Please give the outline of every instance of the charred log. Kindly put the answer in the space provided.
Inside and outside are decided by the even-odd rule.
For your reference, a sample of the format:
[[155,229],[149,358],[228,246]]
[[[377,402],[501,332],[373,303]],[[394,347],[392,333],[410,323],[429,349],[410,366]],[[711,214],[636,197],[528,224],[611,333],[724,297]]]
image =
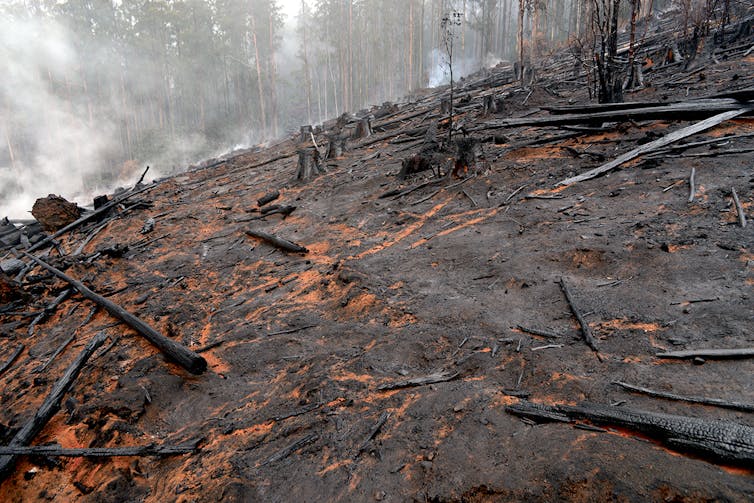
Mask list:
[[552,420],[547,416],[553,414],[571,419],[584,419],[598,424],[615,425],[620,426],[649,435],[677,449],[709,456],[719,461],[750,466],[754,463],[754,427],[729,421],[704,419],[624,408],[590,403],[586,403],[576,406],[552,406],[523,402],[505,408],[512,414],[535,418],[541,411],[543,420]]
[[295,253],[307,253],[308,249],[286,239],[257,230],[247,230],[245,234],[263,240],[281,249]]
[[261,207],[279,198],[280,196],[280,192],[276,190],[270,193],[266,194],[257,200],[257,203],[259,207]]
[[[104,342],[107,336],[101,332],[91,340],[68,368],[63,376],[56,382],[51,391],[33,417],[20,429],[9,443],[9,447],[26,446],[39,434],[52,417],[57,413],[61,406],[62,399],[71,387],[82,369],[90,357]],[[0,481],[8,476],[11,472],[15,464],[17,456],[11,454],[0,456]]]
[[132,328],[162,351],[165,356],[193,374],[201,374],[207,369],[207,363],[205,359],[186,347],[161,334],[141,319],[109,300],[97,294],[81,283],[36,257],[27,253],[23,254],[56,276],[72,285],[75,289],[85,297],[103,307],[112,315],[125,323]]

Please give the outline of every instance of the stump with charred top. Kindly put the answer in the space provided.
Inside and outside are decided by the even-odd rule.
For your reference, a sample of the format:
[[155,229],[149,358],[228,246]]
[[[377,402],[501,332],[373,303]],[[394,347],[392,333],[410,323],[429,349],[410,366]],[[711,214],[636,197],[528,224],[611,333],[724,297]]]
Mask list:
[[325,156],[326,160],[335,159],[341,157],[347,149],[347,138],[341,135],[337,134],[328,135],[328,139],[329,143],[327,152]]
[[298,151],[299,157],[296,175],[296,180],[307,180],[325,172],[324,168],[322,166],[319,151],[313,147],[301,149]]

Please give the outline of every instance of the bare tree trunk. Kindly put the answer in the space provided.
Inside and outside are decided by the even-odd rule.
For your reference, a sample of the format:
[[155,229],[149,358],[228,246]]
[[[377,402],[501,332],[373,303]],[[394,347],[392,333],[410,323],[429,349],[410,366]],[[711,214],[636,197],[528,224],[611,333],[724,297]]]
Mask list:
[[267,128],[266,106],[265,103],[264,88],[262,78],[261,63],[257,39],[257,33],[254,15],[250,11],[250,16],[252,28],[252,40],[254,48],[256,68],[257,72],[257,78],[259,98],[260,114],[261,121],[263,128]]

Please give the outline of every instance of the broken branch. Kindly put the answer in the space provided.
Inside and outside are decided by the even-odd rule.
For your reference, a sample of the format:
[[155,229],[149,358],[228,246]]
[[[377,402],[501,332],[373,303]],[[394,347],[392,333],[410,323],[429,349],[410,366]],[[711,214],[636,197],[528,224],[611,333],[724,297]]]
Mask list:
[[[64,375],[56,382],[51,391],[33,417],[25,423],[9,443],[9,447],[22,446],[28,445],[56,413],[60,409],[62,398],[67,392],[90,357],[104,342],[106,338],[105,333],[100,333],[87,343],[85,347],[66,371]],[[0,456],[0,480],[9,475],[16,461],[16,455],[9,454]]]
[[450,381],[457,378],[460,374],[458,372],[450,374],[444,373],[438,373],[426,376],[418,377],[392,383],[387,383],[377,387],[377,391],[384,391],[410,387],[420,386],[444,382]]
[[722,399],[677,395],[672,393],[654,390],[647,388],[615,380],[614,384],[624,389],[654,397],[699,404],[709,405],[736,410],[748,412],[754,412],[754,404],[749,404],[737,402],[730,402]]
[[207,364],[205,359],[186,347],[162,335],[144,321],[107,299],[97,294],[78,281],[69,276],[38,258],[25,252],[20,252],[47,270],[70,284],[85,297],[103,307],[112,315],[128,325],[162,351],[168,358],[181,366],[191,373],[200,374],[206,370]]
[[290,241],[261,231],[253,230],[245,230],[247,235],[263,240],[281,249],[295,253],[308,253],[308,249]]
[[0,446],[0,455],[33,455],[59,457],[114,457],[137,456],[141,457],[150,456],[171,456],[197,452],[199,439],[179,445],[158,445],[154,444],[143,446],[104,448],[63,448],[57,445],[39,446]]
[[611,161],[591,170],[576,176],[562,180],[556,184],[556,186],[569,185],[594,178],[619,167],[625,163],[642,155],[653,151],[687,137],[715,126],[721,123],[746,113],[751,112],[751,108],[740,108],[724,112],[699,122],[691,126],[676,131],[658,139],[640,146],[626,153]]
[[581,328],[581,331],[584,339],[587,344],[597,355],[597,357],[601,360],[598,350],[596,340],[591,333],[591,329],[581,313],[575,305],[572,295],[564,279],[561,276],[560,285],[572,312],[577,319]]

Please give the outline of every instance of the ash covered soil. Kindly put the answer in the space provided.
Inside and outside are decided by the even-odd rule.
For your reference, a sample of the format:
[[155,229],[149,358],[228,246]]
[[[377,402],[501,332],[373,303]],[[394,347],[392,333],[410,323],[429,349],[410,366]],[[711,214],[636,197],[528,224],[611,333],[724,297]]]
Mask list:
[[[664,350],[753,346],[754,226],[741,227],[730,190],[734,187],[748,216],[754,206],[753,145],[754,130],[751,116],[728,121],[683,141],[719,140],[652,159],[640,158],[607,175],[564,187],[555,184],[695,121],[667,119],[617,122],[578,131],[573,137],[517,149],[521,143],[570,132],[553,127],[522,127],[471,133],[474,137],[497,134],[467,173],[438,180],[429,170],[400,181],[401,160],[420,151],[423,142],[397,142],[403,133],[439,121],[440,89],[401,104],[393,114],[374,121],[372,137],[350,141],[343,156],[325,162],[327,172],[306,181],[296,181],[298,138],[291,137],[267,149],[233,155],[215,165],[164,180],[138,197],[152,208],[136,208],[109,222],[74,259],[70,255],[97,224],[90,224],[60,238],[66,257],[53,250],[48,260],[207,359],[208,371],[195,377],[165,359],[156,348],[100,310],[88,321],[93,304],[74,294],[28,336],[28,321],[2,314],[3,362],[20,341],[27,348],[1,378],[3,445],[30,416],[86,342],[103,330],[118,341],[90,361],[61,409],[34,442],[72,447],[109,447],[202,440],[199,452],[174,457],[74,458],[22,458],[0,489],[4,501],[510,501],[746,501],[754,498],[752,467],[730,466],[668,447],[617,426],[594,432],[567,424],[530,424],[504,411],[524,397],[534,402],[568,404],[585,401],[753,425],[752,414],[631,394],[612,384],[621,381],[681,394],[753,403],[752,360],[666,360],[655,356]],[[467,129],[497,118],[548,115],[541,106],[590,103],[582,82],[551,79],[528,86],[494,81],[498,71],[461,87],[458,121]],[[678,101],[753,85],[754,57],[739,54],[677,79],[679,68],[656,69],[646,88],[625,97],[632,101]],[[24,285],[36,300],[22,311],[40,309],[67,286],[37,268]],[[564,277],[597,340],[599,356],[587,346],[558,282]],[[278,204],[297,206],[292,215],[255,219],[258,197],[278,189]],[[306,246],[308,253],[287,253],[244,233],[249,229],[265,231]],[[501,112],[483,117],[480,103],[485,92],[503,96]],[[130,246],[124,257],[83,260],[115,244]],[[389,389],[391,384],[438,374],[443,382]],[[43,371],[34,373],[72,333],[75,341]],[[155,218],[154,230],[142,237],[140,230],[147,218]],[[558,338],[536,336],[519,327],[547,330]],[[391,190],[420,187],[400,196],[379,197]],[[689,202],[689,175],[695,170],[694,200]]]

